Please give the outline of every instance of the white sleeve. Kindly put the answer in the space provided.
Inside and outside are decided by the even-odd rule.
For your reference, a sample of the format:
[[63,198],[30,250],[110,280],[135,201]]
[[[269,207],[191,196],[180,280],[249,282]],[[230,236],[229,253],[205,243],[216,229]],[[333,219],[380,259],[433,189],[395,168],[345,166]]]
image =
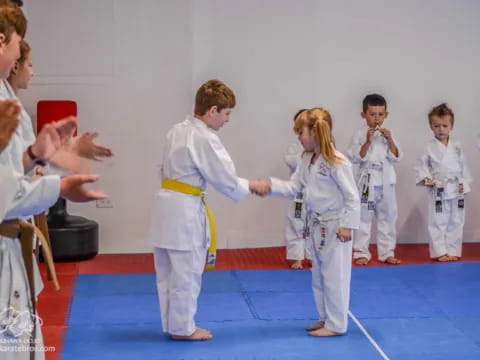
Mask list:
[[15,178],[11,171],[6,167],[0,165],[0,222],[2,222],[4,217],[14,198],[17,192],[20,185],[19,181]]
[[17,179],[20,183],[12,201],[7,209],[4,219],[8,220],[10,219],[25,218],[43,212],[55,203],[59,197],[60,189],[60,177],[56,176],[44,176],[31,183],[23,179]]
[[[360,150],[363,144],[362,140],[361,133],[360,131],[356,131],[353,135],[351,139],[350,144],[346,153],[346,155],[350,161],[354,164],[359,164],[365,159],[361,157],[360,156]],[[365,132],[364,137],[366,137],[366,133]]]
[[302,160],[297,167],[291,178],[287,181],[272,177],[270,178],[271,184],[271,191],[270,195],[273,196],[278,197],[295,198],[298,192],[303,191],[305,183],[304,175],[304,171],[303,167],[306,162]]
[[423,152],[421,156],[416,160],[414,168],[415,174],[415,184],[419,185],[425,178],[429,178],[431,179],[433,178],[429,164],[429,160],[428,149],[427,147]]
[[211,136],[197,136],[193,135],[191,139],[193,145],[188,148],[192,149],[191,154],[193,161],[201,174],[216,190],[235,201],[240,200],[249,194],[249,189],[248,180],[238,177],[233,162],[225,148],[216,134],[208,134]]
[[462,170],[462,179],[464,183],[469,184],[473,181],[472,175],[467,163],[463,149],[459,146],[460,151],[459,156],[461,164]]
[[392,136],[392,138],[396,147],[397,147],[398,155],[399,156],[395,156],[390,150],[389,148],[387,151],[387,160],[391,162],[392,163],[396,163],[400,161],[402,159],[403,155],[403,151],[399,143],[396,139],[396,138]]
[[339,189],[343,196],[344,202],[344,210],[341,216],[340,223],[340,227],[343,227],[351,229],[358,229],[360,222],[360,199],[358,189],[354,177],[351,163],[344,161],[339,167],[334,169],[333,176],[336,180]]

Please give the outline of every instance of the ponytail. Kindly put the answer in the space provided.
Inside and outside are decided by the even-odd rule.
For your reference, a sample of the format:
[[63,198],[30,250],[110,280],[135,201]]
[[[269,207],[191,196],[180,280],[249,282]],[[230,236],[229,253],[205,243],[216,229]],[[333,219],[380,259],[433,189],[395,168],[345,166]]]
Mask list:
[[313,133],[315,140],[324,159],[332,166],[338,165],[343,159],[336,154],[334,140],[331,131],[331,126],[332,120],[328,111],[319,107],[301,112],[296,118],[294,128],[295,132],[299,132],[303,126],[307,126]]
[[321,153],[323,157],[330,165],[335,166],[339,164],[341,160],[341,158],[337,156],[331,133],[330,127],[327,121],[322,118],[316,117],[313,129],[316,141],[319,147]]

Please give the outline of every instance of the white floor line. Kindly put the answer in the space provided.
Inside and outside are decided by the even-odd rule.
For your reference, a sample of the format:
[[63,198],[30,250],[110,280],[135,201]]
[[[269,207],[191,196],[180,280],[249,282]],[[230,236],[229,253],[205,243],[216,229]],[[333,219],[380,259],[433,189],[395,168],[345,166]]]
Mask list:
[[375,341],[366,330],[359,321],[353,314],[349,309],[348,314],[360,329],[370,342],[375,348],[377,350],[384,360],[390,360],[389,358]]

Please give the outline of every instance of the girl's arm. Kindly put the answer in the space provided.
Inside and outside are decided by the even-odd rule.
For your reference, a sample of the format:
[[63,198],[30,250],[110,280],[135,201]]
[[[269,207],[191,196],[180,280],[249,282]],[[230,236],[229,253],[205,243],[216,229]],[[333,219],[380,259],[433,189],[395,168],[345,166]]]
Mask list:
[[360,221],[360,201],[358,189],[353,174],[352,165],[348,160],[344,159],[343,162],[332,174],[337,185],[343,196],[344,202],[344,209],[341,216],[339,230],[342,228],[353,229],[358,229]]
[[224,195],[235,201],[241,200],[250,192],[248,179],[238,177],[233,161],[217,135],[213,134],[199,136],[191,136],[188,141],[192,143],[188,147],[192,149],[191,154],[193,160],[198,170],[207,181],[218,191]]
[[273,196],[280,197],[295,198],[296,194],[302,191],[306,183],[306,168],[310,162],[312,154],[309,156],[304,156],[301,160],[292,176],[289,181],[282,180],[275,178],[270,178],[271,184],[271,195]]

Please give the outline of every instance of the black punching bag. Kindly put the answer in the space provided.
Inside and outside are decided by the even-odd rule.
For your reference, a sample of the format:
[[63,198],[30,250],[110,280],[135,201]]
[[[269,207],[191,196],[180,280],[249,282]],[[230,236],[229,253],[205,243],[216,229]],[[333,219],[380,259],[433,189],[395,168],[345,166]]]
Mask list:
[[54,261],[63,262],[85,260],[93,258],[98,254],[98,223],[80,216],[72,216],[67,213],[66,204],[66,199],[60,198],[55,205],[50,208],[47,219]]

